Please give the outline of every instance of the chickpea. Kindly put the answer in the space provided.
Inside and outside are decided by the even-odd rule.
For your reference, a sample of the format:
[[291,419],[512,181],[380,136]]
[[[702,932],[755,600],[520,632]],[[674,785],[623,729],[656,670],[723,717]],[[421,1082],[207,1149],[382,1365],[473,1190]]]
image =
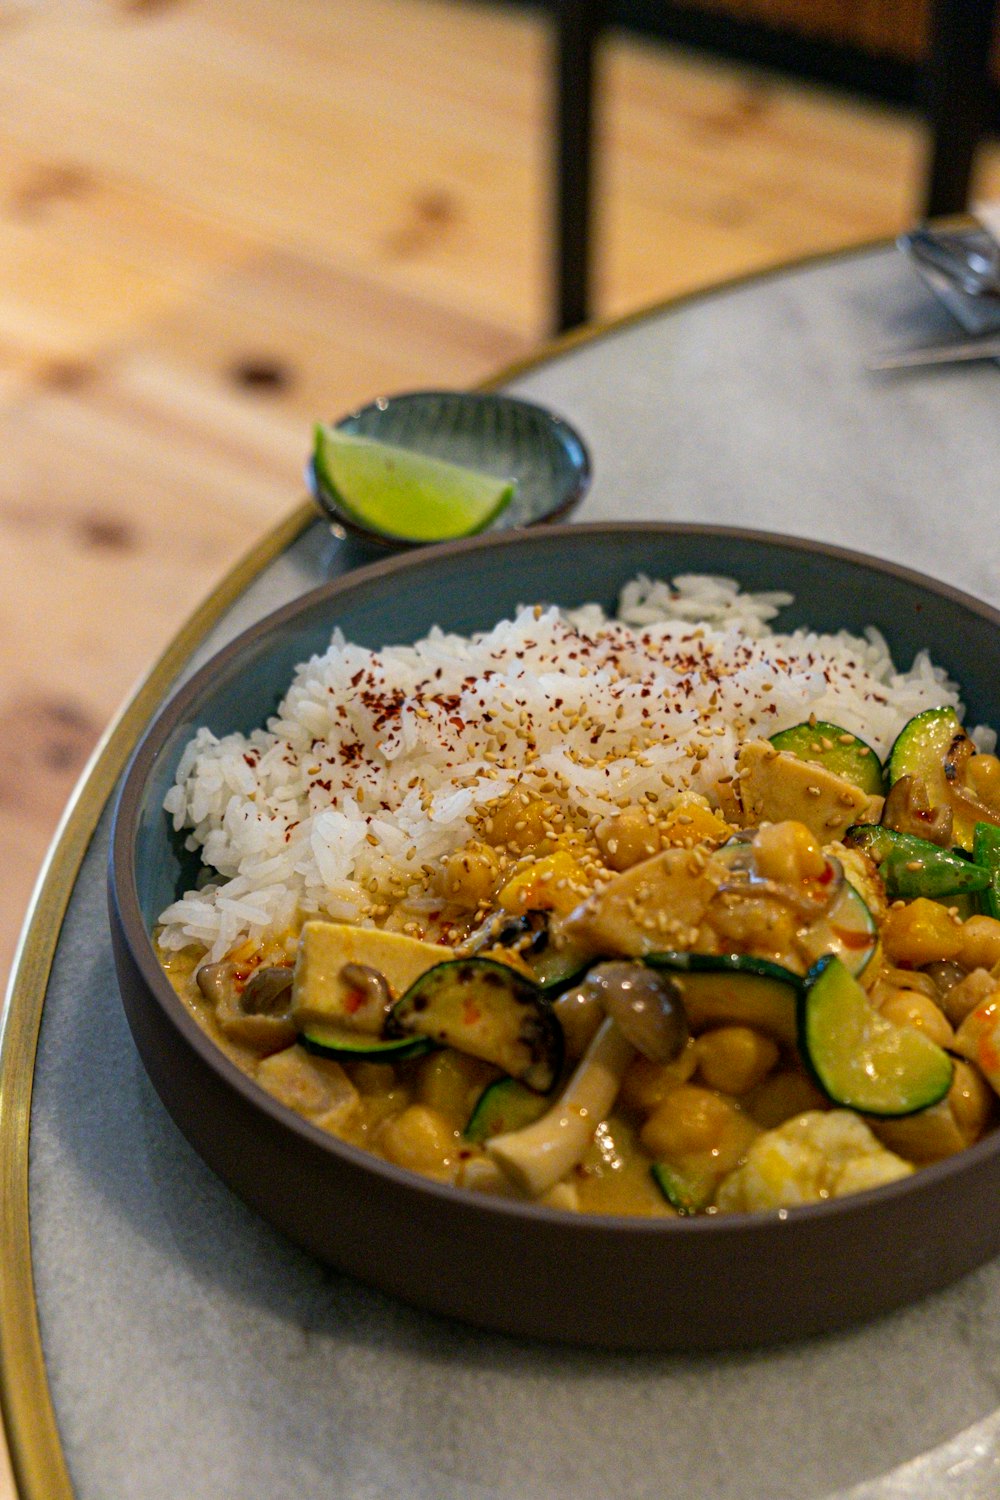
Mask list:
[[792,913],[784,903],[764,896],[728,894],[713,901],[707,918],[715,937],[722,940],[724,951],[751,951],[761,956],[774,956],[778,962],[791,950],[796,935],[796,922]]
[[790,884],[800,884],[805,880],[822,876],[826,868],[826,861],[819,841],[807,826],[793,819],[763,825],[754,836],[753,845],[757,869],[763,877]]
[[741,1101],[755,1122],[765,1129],[773,1129],[796,1116],[814,1110],[830,1109],[829,1101],[805,1074],[790,1070],[782,1070],[767,1077]]
[[603,820],[595,829],[595,838],[605,863],[610,869],[620,872],[657,853],[661,847],[661,837],[655,824],[641,807],[633,805]]
[[712,1151],[718,1147],[737,1108],[733,1102],[709,1090],[683,1083],[671,1092],[648,1118],[640,1133],[641,1144],[653,1156],[672,1160],[693,1154]]
[[959,1027],[968,1015],[983,1001],[1000,989],[1000,981],[985,969],[974,969],[943,995],[940,1002],[943,1010],[953,1026]]
[[947,1049],[954,1044],[954,1031],[942,1009],[925,995],[902,988],[890,992],[881,1004],[880,1012],[885,1019],[896,1025],[912,1027],[923,1032],[940,1047]]
[[980,1071],[971,1063],[962,1059],[955,1059],[953,1081],[948,1097],[949,1106],[957,1127],[966,1143],[971,1145],[979,1138],[993,1113],[994,1093]]
[[701,1034],[696,1043],[699,1070],[702,1078],[709,1088],[733,1095],[742,1095],[762,1081],[778,1062],[779,1050],[774,1041],[749,1027],[733,1025],[719,1027]]
[[888,913],[882,929],[883,946],[890,962],[919,967],[934,962],[957,958],[962,948],[962,925],[938,902],[921,897],[902,907],[892,907]]
[[500,873],[500,860],[496,850],[484,842],[474,840],[451,854],[445,862],[441,882],[442,894],[455,903],[471,910],[487,902],[492,898]]
[[626,1071],[619,1096],[623,1104],[642,1113],[651,1113],[675,1090],[690,1079],[696,1069],[698,1057],[694,1039],[690,1037],[684,1050],[672,1063],[656,1064],[637,1053]]
[[446,1117],[460,1130],[464,1128],[477,1098],[495,1072],[490,1066],[472,1057],[446,1048],[431,1054],[420,1062],[417,1075],[416,1093],[418,1101]]
[[996,755],[983,753],[973,755],[967,760],[966,771],[967,779],[974,794],[984,803],[992,808],[1000,808],[1000,759]]
[[442,1114],[424,1104],[413,1104],[385,1122],[378,1133],[377,1144],[382,1154],[391,1162],[411,1170],[438,1177],[446,1176],[456,1144],[456,1134]]
[[484,840],[494,847],[505,846],[514,852],[522,852],[536,847],[548,837],[546,826],[553,827],[553,820],[560,815],[553,804],[515,788],[487,811],[482,830]]
[[968,918],[960,927],[962,944],[957,956],[959,963],[968,970],[980,968],[993,969],[1000,961],[1000,921],[986,915],[976,915]]

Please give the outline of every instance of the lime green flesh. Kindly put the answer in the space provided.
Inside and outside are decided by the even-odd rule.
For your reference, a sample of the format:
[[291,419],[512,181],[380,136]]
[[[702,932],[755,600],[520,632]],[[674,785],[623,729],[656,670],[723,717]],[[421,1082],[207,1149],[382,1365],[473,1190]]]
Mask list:
[[516,482],[472,470],[417,452],[320,426],[315,433],[314,464],[319,484],[346,519],[387,537],[414,542],[435,542],[449,540],[480,532],[496,520],[513,498]]
[[862,987],[837,958],[822,960],[808,978],[800,997],[799,1028],[800,1050],[825,1094],[835,1103],[874,1116],[898,1118],[936,1105],[948,1092],[954,1067],[948,1055],[917,1028],[893,1024],[875,1010]]

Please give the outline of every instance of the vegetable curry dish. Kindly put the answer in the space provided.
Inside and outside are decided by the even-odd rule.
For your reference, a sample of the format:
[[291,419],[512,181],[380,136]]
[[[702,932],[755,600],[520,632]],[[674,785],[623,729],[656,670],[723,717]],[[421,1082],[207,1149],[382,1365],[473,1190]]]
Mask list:
[[202,729],[183,757],[166,808],[204,867],[197,885],[163,914],[157,936],[163,967],[188,1010],[227,1055],[276,1100],[334,1136],[439,1182],[570,1211],[665,1216],[780,1210],[881,1186],[970,1146],[994,1125],[1000,1081],[1000,764],[990,729],[966,725],[957,687],[924,657],[900,673],[878,635],[777,634],[769,624],[788,596],[743,594],[730,580],[692,578],[629,585],[616,616],[532,607],[471,641],[435,632],[415,646],[373,653],[339,640],[303,668],[267,728],[219,739]]

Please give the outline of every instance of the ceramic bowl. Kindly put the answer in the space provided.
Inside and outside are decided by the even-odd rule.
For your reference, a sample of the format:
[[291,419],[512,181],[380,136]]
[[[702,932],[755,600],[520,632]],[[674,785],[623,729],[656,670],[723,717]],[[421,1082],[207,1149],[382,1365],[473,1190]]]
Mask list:
[[161,972],[150,936],[157,915],[190,878],[161,806],[184,743],[200,723],[218,733],[249,729],[271,713],[297,662],[324,647],[334,626],[367,647],[412,639],[435,623],[463,634],[490,625],[524,601],[614,604],[619,585],[639,571],[665,577],[691,571],[728,574],[753,590],[790,589],[796,597],[780,624],[808,623],[823,631],[877,624],[902,665],[924,646],[962,683],[970,721],[1000,724],[1000,614],[921,576],[835,549],[745,532],[680,525],[581,525],[491,536],[396,557],[314,590],[243,633],[185,683],[150,725],[127,772],[115,815],[110,882],[112,927],[122,997],[139,1052],[167,1109],[204,1160],[246,1201],[317,1256],[414,1304],[517,1335],[635,1349],[741,1346],[815,1333],[881,1312],[939,1288],[1000,1250],[1000,1131],[961,1154],[876,1191],[783,1212],[684,1220],[578,1216],[439,1186],[339,1142],[278,1104],[227,1061],[185,1011]]
[[[377,399],[334,424],[346,432],[412,450],[518,483],[513,498],[490,530],[510,530],[565,519],[582,500],[591,482],[591,462],[585,443],[571,425],[549,409],[523,399],[499,393],[450,391],[418,391]],[[310,460],[306,478],[316,503],[338,526],[376,550],[402,550],[421,545],[368,530],[344,513],[322,485]]]

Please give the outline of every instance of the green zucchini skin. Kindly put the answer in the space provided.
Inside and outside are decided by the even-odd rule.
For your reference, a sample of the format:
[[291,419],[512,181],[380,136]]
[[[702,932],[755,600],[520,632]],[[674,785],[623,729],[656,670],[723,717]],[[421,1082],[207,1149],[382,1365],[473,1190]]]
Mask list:
[[947,1095],[954,1073],[952,1059],[921,1031],[889,1022],[876,1011],[858,982],[836,957],[824,956],[809,972],[798,996],[798,1049],[815,1082],[833,1103],[876,1118],[900,1118],[932,1107]]
[[831,911],[815,927],[817,939],[827,944],[825,951],[836,953],[855,976],[861,974],[876,951],[878,940],[877,923],[862,896],[846,878]]
[[984,887],[979,899],[983,913],[1000,920],[1000,829],[994,825],[980,822],[975,825],[973,848],[973,857],[976,864],[986,869],[989,875],[989,884]]
[[797,1034],[797,1000],[802,981],[798,975],[767,960],[736,954],[710,955],[687,952],[663,952],[644,955],[643,962],[652,967],[668,972],[678,988],[693,1032],[712,1025],[739,1024],[757,1028],[783,1042],[794,1045]]
[[702,1212],[710,1205],[716,1189],[716,1178],[711,1175],[697,1175],[685,1172],[664,1162],[654,1162],[650,1168],[650,1174],[665,1199],[680,1216],[691,1216]]
[[792,754],[804,761],[820,765],[850,782],[869,795],[880,796],[885,792],[885,776],[882,764],[874,750],[858,737],[838,725],[823,720],[793,726],[770,737],[770,742],[777,750]]
[[435,1043],[423,1037],[385,1039],[342,1028],[314,1023],[298,1033],[298,1042],[306,1050],[314,1054],[343,1061],[371,1061],[392,1063],[415,1059],[435,1050]]
[[539,1094],[549,1093],[559,1076],[565,1055],[562,1027],[541,987],[506,965],[490,959],[473,956],[439,963],[421,975],[392,1008],[386,1024],[386,1037],[422,1037],[492,1063]]
[[492,1137],[525,1127],[535,1122],[550,1107],[545,1097],[529,1089],[525,1085],[510,1077],[503,1077],[494,1080],[485,1088],[476,1103],[463,1132],[464,1139],[477,1145]]
[[525,955],[526,962],[533,971],[539,988],[548,996],[555,996],[578,981],[595,962],[593,952],[571,947],[558,948],[549,944],[537,952]]
[[844,844],[864,850],[877,866],[890,900],[923,898],[938,899],[951,895],[972,894],[986,889],[990,883],[989,870],[959,854],[911,834],[903,834],[879,825],[855,824],[844,835]]
[[949,747],[956,736],[965,734],[953,709],[949,707],[927,709],[911,718],[899,733],[890,751],[886,766],[890,786],[906,774],[926,778],[931,770],[940,773]]

